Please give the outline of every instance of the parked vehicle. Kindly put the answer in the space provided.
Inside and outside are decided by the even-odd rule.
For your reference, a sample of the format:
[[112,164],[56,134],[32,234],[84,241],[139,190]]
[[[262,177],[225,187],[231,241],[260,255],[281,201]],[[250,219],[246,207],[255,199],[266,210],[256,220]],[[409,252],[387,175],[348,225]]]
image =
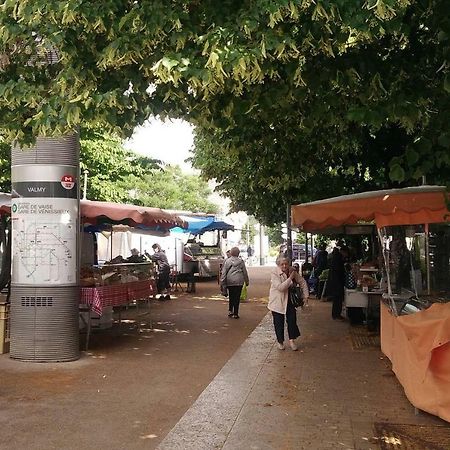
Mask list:
[[[292,243],[292,261],[303,263],[306,259],[306,244],[302,243]],[[308,243],[308,256],[310,262],[317,251],[315,247],[311,247]],[[285,243],[280,247],[280,251],[285,252],[287,251],[287,244]]]

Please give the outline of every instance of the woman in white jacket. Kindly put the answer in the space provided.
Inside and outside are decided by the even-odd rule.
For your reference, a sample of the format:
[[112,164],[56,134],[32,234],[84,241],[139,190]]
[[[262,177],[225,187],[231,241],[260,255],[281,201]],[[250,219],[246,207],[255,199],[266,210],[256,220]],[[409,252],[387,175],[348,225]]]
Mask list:
[[292,268],[290,268],[288,259],[283,257],[277,257],[277,267],[271,272],[271,283],[269,297],[268,309],[272,311],[274,326],[279,349],[284,350],[284,325],[285,319],[287,324],[289,341],[291,349],[295,351],[298,348],[294,340],[301,335],[297,325],[296,310],[289,298],[288,292],[290,287],[295,283],[299,285],[303,293],[303,298],[306,300],[309,294],[306,282],[301,275]]

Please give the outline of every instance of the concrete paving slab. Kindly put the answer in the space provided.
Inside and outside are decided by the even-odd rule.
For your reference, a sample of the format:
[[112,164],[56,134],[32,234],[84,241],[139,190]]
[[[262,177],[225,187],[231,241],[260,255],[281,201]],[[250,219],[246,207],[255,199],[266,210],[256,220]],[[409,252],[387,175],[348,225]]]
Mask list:
[[262,326],[258,326],[200,396],[195,403],[159,445],[158,450],[183,450],[187,449],[208,450],[222,447],[240,411],[256,380],[273,344],[273,339],[267,326],[263,326],[270,319],[267,315],[263,320]]
[[211,449],[234,450],[247,449],[270,450],[322,450],[349,449],[374,450],[378,448],[373,429],[374,422],[383,421],[395,423],[445,423],[438,418],[426,414],[414,415],[414,409],[408,402],[401,387],[391,372],[389,362],[377,348],[353,350],[349,334],[349,324],[333,321],[330,317],[331,304],[310,300],[312,305],[309,309],[297,312],[302,331],[299,351],[294,352],[289,349],[281,351],[276,348],[270,312],[262,321],[193,405],[160,444],[158,450],[196,450]]

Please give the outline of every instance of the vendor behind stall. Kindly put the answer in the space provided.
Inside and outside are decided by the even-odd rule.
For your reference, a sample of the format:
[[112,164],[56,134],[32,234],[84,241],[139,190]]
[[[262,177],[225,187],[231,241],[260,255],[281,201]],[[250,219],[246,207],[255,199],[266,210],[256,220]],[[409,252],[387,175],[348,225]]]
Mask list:
[[160,245],[155,243],[152,246],[154,253],[153,255],[148,255],[152,261],[157,263],[159,276],[157,285],[158,293],[161,294],[159,300],[170,299],[169,288],[170,290],[170,266],[166,255],[164,251],[160,246]]
[[146,258],[142,255],[139,254],[139,250],[135,248],[134,248],[132,249],[131,250],[131,256],[127,258],[126,262],[135,263],[145,262],[146,260]]

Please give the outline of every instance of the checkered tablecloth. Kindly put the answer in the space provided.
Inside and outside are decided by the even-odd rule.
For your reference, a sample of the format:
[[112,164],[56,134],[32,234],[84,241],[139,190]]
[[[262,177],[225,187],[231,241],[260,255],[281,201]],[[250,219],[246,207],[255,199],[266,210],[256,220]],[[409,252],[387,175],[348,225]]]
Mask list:
[[128,300],[130,301],[148,298],[150,296],[156,294],[156,285],[154,280],[143,280],[145,281],[140,281],[127,283],[127,290]]
[[156,285],[154,280],[144,280],[135,282],[105,286],[93,287],[85,287],[81,288],[80,299],[80,304],[87,304],[97,314],[102,315],[103,308],[109,306],[114,306],[125,305],[135,300],[147,298],[156,292]]

